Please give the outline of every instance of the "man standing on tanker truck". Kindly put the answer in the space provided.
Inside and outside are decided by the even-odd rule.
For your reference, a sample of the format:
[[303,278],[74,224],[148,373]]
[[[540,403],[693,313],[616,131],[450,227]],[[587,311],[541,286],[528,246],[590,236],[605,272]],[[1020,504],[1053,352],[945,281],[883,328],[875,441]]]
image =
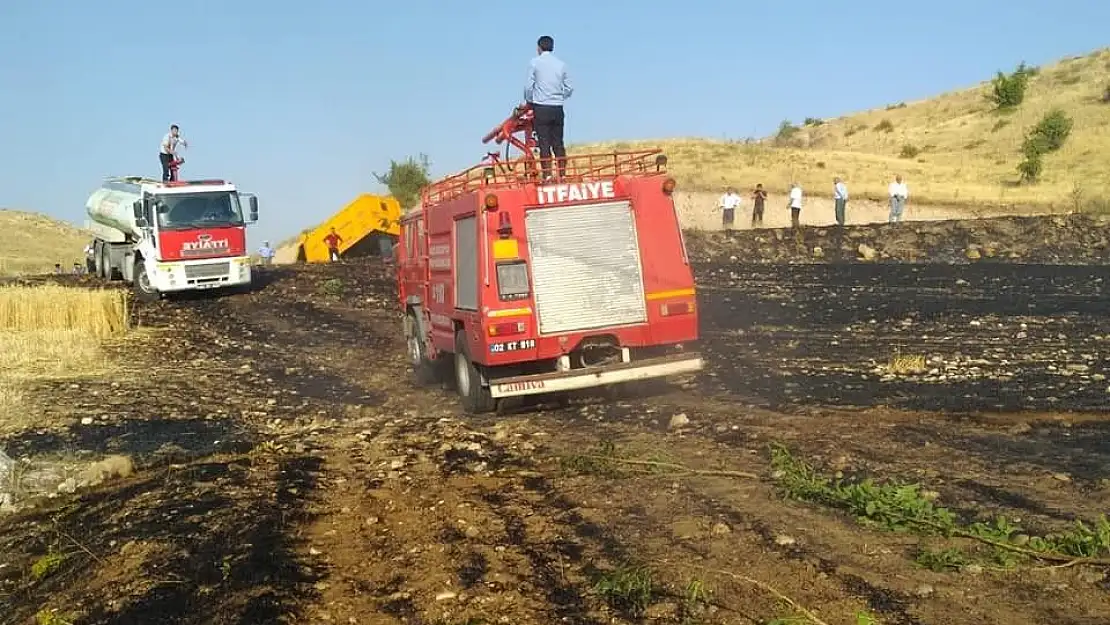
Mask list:
[[180,137],[180,131],[178,125],[174,124],[170,126],[170,131],[163,137],[160,147],[159,158],[162,170],[162,182],[170,181],[174,178],[171,166],[177,157],[176,152],[178,144],[188,147],[188,143],[184,138]]
[[565,118],[563,104],[573,91],[565,63],[553,54],[554,42],[552,36],[544,35],[537,40],[537,55],[531,62],[529,80],[524,92],[524,100],[533,107],[534,115],[533,125],[536,136],[544,179],[550,179],[552,154],[558,161],[560,179],[566,176],[565,149],[563,139]]

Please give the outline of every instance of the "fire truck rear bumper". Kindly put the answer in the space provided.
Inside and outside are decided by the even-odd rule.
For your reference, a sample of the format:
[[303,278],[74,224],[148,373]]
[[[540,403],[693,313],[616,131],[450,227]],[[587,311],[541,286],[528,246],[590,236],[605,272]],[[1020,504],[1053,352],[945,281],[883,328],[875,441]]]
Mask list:
[[705,366],[699,353],[685,353],[675,355],[585,369],[494,379],[490,385],[491,396],[497,398],[531,395],[575,390],[646,379],[698,372]]

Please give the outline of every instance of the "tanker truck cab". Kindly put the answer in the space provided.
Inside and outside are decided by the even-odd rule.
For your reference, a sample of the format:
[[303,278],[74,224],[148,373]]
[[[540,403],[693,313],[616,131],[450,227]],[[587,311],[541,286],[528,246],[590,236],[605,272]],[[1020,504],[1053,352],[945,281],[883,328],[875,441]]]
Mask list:
[[109,179],[94,192],[87,203],[88,227],[94,234],[94,267],[100,278],[121,279],[133,285],[137,296],[145,300],[158,299],[161,294],[192,290],[243,287],[251,283],[251,266],[246,241],[246,226],[258,219],[257,196],[240,192],[232,183],[221,180],[165,182],[135,177]]

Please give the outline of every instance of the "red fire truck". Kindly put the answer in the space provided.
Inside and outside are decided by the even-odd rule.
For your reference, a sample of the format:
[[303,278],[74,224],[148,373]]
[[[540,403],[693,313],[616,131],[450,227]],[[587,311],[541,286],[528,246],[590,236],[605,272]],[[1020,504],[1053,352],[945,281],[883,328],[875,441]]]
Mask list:
[[[421,205],[402,217],[400,242],[395,248],[398,288],[409,355],[418,383],[437,382],[443,364],[453,363],[455,386],[466,412],[495,411],[501,398],[559,392],[695,372],[703,367],[702,357],[690,345],[699,338],[694,279],[672,197],[676,182],[666,174],[666,157],[657,150],[567,156],[558,180],[540,179],[531,109],[523,105],[482,140],[505,145],[505,157],[491,151],[478,166],[435,182],[423,191]],[[509,158],[510,146],[524,153],[518,158]]]

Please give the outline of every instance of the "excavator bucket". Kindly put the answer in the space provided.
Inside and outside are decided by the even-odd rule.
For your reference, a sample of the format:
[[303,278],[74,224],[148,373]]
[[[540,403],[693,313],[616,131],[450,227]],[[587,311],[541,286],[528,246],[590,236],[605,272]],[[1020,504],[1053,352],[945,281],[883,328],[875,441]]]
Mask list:
[[340,258],[376,256],[389,257],[399,234],[399,223],[402,212],[399,202],[391,196],[381,196],[362,194],[315,228],[299,237],[297,248],[297,262],[328,262],[329,251],[324,239],[333,229],[342,239],[339,248]]

